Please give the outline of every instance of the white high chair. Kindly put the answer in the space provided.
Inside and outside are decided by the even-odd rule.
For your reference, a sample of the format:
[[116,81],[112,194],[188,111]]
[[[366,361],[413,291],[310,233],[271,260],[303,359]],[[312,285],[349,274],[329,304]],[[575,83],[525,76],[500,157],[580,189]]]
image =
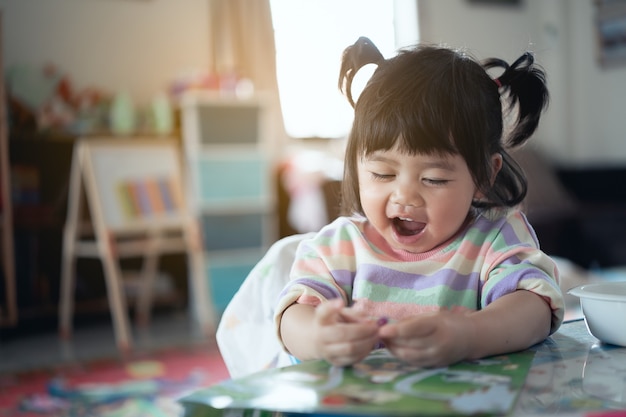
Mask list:
[[289,280],[289,274],[298,244],[304,239],[311,237],[315,233],[305,233],[286,237],[273,244],[264,256],[248,275],[225,309],[217,329],[216,336],[219,349],[232,378],[241,377],[265,369],[284,366],[292,364],[290,356],[283,350],[278,340],[274,324],[275,307],[278,296]]

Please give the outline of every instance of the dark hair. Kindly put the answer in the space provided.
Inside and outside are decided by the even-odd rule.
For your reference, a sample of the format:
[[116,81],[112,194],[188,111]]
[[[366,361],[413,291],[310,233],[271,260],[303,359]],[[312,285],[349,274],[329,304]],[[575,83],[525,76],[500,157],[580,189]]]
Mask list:
[[[362,37],[344,51],[338,85],[356,111],[347,144],[342,191],[342,210],[345,214],[362,213],[357,174],[358,159],[378,150],[389,150],[397,144],[402,150],[412,154],[421,153],[460,154],[466,162],[478,189],[484,194],[485,198],[472,203],[476,207],[511,207],[521,203],[527,193],[527,181],[521,168],[505,150],[523,144],[535,131],[542,111],[547,104],[548,98],[544,72],[534,65],[534,56],[527,52],[509,66],[504,60],[492,58],[481,64],[465,53],[438,46],[420,45],[410,49],[400,50],[396,56],[386,60],[370,39]],[[356,73],[361,67],[371,63],[379,65],[355,104],[352,97],[351,84]],[[508,102],[508,110],[517,112],[511,132],[503,139],[503,112],[501,98]],[[492,184],[492,156],[497,153],[502,155],[503,165]],[[495,81],[486,71],[497,66],[505,70]]]

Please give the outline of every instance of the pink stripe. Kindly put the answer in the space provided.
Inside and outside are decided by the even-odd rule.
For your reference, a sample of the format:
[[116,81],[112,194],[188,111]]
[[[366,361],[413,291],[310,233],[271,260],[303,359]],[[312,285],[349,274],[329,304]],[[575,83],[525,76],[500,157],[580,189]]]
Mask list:
[[295,301],[299,304],[303,304],[307,305],[316,306],[320,304],[321,300],[317,297],[309,295],[302,295]]
[[[401,320],[406,318],[413,317],[420,314],[439,311],[440,311],[444,308],[434,305],[427,306],[423,305],[414,305],[389,302],[376,302],[366,299],[360,298],[354,301],[354,308],[365,313],[367,316],[378,317],[385,316],[392,320]],[[454,308],[454,312],[461,312],[470,311],[470,310],[462,307]]]

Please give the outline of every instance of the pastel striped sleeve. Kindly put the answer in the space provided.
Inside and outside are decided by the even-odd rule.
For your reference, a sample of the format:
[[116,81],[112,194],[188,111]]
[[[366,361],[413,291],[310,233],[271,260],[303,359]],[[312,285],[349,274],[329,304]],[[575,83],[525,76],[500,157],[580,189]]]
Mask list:
[[492,269],[486,282],[482,289],[481,303],[483,307],[503,296],[518,290],[528,290],[542,297],[548,304],[552,310],[551,333],[555,332],[560,326],[563,320],[564,312],[564,299],[558,283],[558,270],[555,263],[545,254],[538,250],[524,250],[510,253],[507,259],[502,261]]
[[[317,306],[322,302],[329,299],[342,298],[347,305],[351,296],[351,288],[336,281],[336,276],[346,276],[346,271],[342,269],[345,262],[345,246],[352,247],[342,227],[344,227],[341,221],[336,221],[324,228],[313,238],[302,241],[298,247],[290,275],[290,280],[279,296],[274,318],[277,331],[279,331],[282,315],[287,308],[295,303]],[[347,264],[355,264],[352,258]],[[352,275],[349,271],[347,275]]]
[[485,274],[486,278],[482,288],[481,303],[483,308],[500,297],[518,290],[528,290],[542,297],[548,304],[552,310],[551,333],[555,332],[561,324],[564,316],[564,300],[559,284],[559,273],[556,263],[547,255],[538,248],[536,238],[532,229],[522,214],[518,213],[509,218],[491,243],[492,247],[486,261],[487,269]]

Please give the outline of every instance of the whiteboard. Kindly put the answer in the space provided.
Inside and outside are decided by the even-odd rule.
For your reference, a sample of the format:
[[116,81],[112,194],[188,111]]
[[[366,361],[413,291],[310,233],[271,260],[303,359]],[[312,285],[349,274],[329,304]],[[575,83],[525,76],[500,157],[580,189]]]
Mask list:
[[99,140],[89,139],[82,142],[83,166],[91,180],[86,182],[88,201],[92,210],[99,210],[106,228],[114,230],[137,230],[160,227],[180,226],[187,214],[183,193],[184,189],[179,147],[175,141],[166,139],[113,138]]

